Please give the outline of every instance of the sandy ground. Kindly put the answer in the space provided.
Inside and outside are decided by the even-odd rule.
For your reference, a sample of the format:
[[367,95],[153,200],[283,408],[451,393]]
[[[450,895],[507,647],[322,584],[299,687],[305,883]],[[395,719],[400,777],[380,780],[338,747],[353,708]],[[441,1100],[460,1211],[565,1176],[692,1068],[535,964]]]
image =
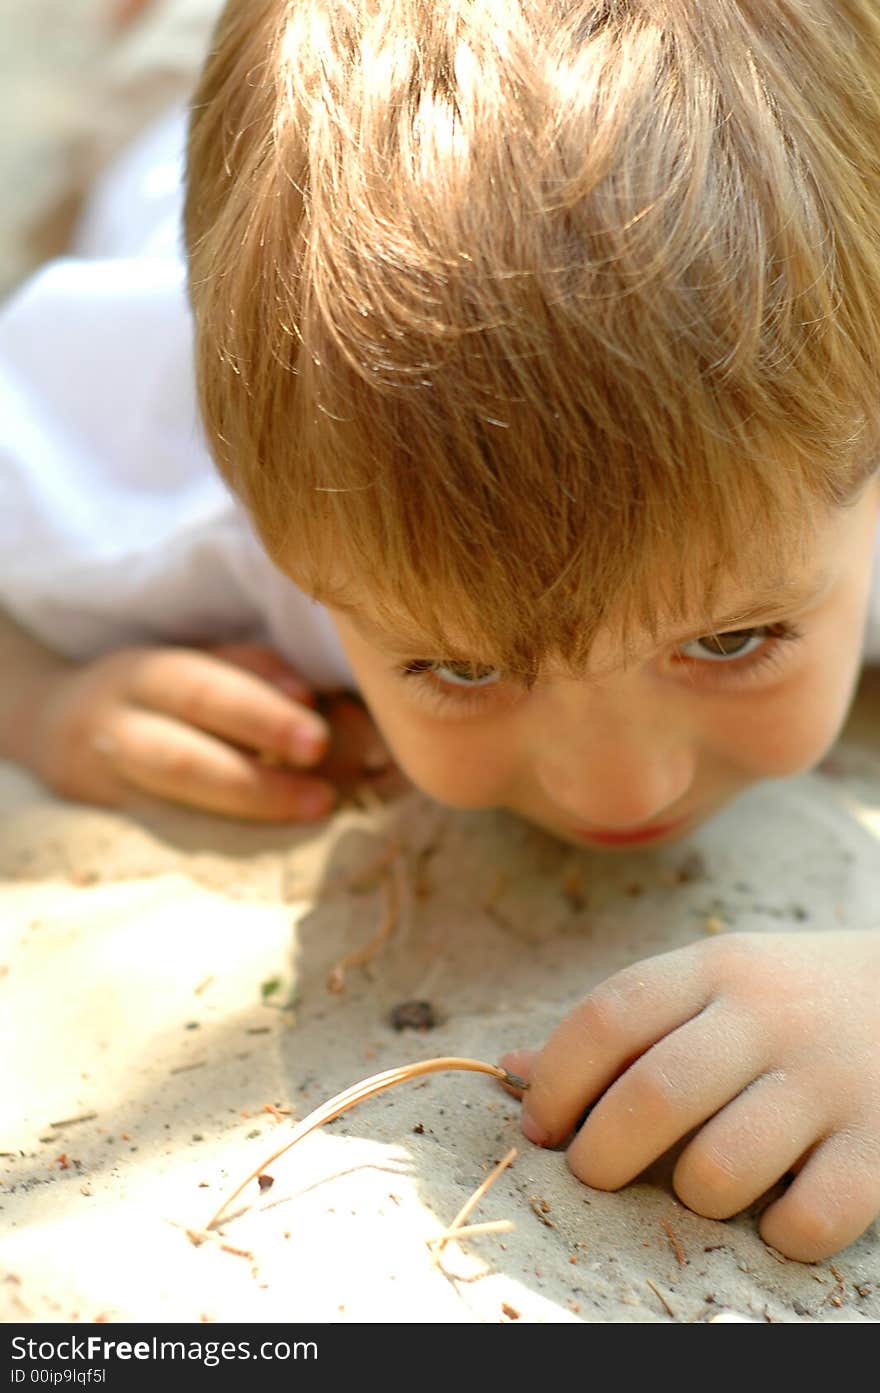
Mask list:
[[[0,1110],[0,1320],[9,1321],[709,1322],[719,1317],[778,1322],[876,1322],[880,1317],[880,1233],[876,1225],[835,1260],[810,1266],[789,1262],[760,1242],[755,1220],[770,1196],[729,1223],[707,1221],[682,1208],[670,1187],[671,1155],[617,1195],[588,1190],[568,1173],[562,1153],[533,1148],[518,1131],[518,1105],[487,1076],[445,1071],[370,1098],[272,1163],[294,1120],[362,1077],[409,1061],[454,1054],[492,1061],[513,1044],[538,1043],[585,990],[624,964],[720,930],[876,924],[880,782],[880,681],[872,675],[835,753],[816,774],[755,789],[685,844],[663,852],[603,858],[567,849],[506,815],[450,813],[411,793],[383,806],[349,807],[317,830],[262,829],[174,810],[110,813],[57,802],[12,766],[0,766],[0,1057],[6,1062]],[[98,0],[1,0],[3,113],[0,168],[18,195],[3,208],[0,271],[8,287],[58,238],[75,180],[188,82],[210,4],[160,3],[108,49]],[[512,1147],[516,1154],[469,1219],[511,1225],[434,1251],[429,1246]],[[399,898],[393,928],[367,965],[346,970],[340,992],[327,989],[335,965],[376,937],[392,891]],[[236,1184],[257,1168],[272,1179],[249,1186],[209,1241],[192,1242]],[[432,1028],[396,1030],[390,1013],[413,998],[432,1003]]]

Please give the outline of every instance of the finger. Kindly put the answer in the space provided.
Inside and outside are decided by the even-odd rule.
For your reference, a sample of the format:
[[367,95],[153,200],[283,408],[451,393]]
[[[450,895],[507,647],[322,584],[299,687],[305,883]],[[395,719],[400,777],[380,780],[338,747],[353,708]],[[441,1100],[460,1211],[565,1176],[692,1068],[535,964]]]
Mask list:
[[862,1130],[852,1128],[832,1134],[816,1148],[784,1195],[765,1210],[760,1222],[760,1233],[765,1241],[788,1257],[801,1262],[815,1262],[832,1255],[856,1240],[880,1212],[880,1135],[875,1127]]
[[625,1185],[691,1130],[711,1117],[761,1073],[765,1062],[764,1052],[746,1036],[738,1020],[719,1003],[715,1003],[664,1037],[639,1057],[602,1096],[569,1148],[566,1156],[571,1170],[581,1181],[598,1189],[613,1190]]
[[107,728],[108,756],[116,772],[131,786],[158,797],[216,813],[259,821],[312,821],[326,816],[337,801],[335,791],[326,781],[292,771],[266,767],[256,759],[211,736],[163,715],[129,709]]
[[701,1129],[678,1158],[673,1177],[674,1188],[682,1202],[695,1212],[709,1218],[726,1219],[748,1207],[786,1174],[824,1131],[825,1118],[817,1115],[815,1098],[782,1072],[760,1076]]
[[317,703],[316,693],[295,670],[273,649],[267,645],[253,641],[206,645],[205,650],[233,665],[252,672],[273,684],[298,703],[312,707]]
[[299,766],[316,764],[326,751],[329,738],[328,727],[320,716],[297,705],[264,679],[213,656],[196,650],[162,650],[146,651],[131,672],[125,695],[143,708],[173,717],[178,721],[253,750],[262,752]]
[[540,1145],[553,1145],[569,1135],[582,1111],[636,1058],[670,1031],[679,1027],[709,1004],[710,987],[689,949],[681,949],[641,962],[614,975],[589,994],[559,1025],[533,1063],[522,1119],[523,1133]]

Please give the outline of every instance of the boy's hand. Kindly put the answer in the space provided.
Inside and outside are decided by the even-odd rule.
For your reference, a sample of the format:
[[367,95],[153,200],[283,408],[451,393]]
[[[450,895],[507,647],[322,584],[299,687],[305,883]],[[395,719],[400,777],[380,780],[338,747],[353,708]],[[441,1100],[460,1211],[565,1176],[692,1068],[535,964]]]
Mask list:
[[698,1214],[723,1220],[744,1209],[789,1172],[798,1172],[792,1184],[762,1215],[759,1229],[765,1241],[792,1259],[815,1262],[853,1242],[880,1212],[880,932],[843,932],[725,935],[634,964],[602,983],[569,1014],[540,1051],[513,1051],[501,1063],[530,1081],[524,1102],[523,1131],[534,1141],[550,1147],[567,1139],[587,1106],[595,1105],[568,1148],[567,1161],[578,1179],[603,1191],[623,1187],[681,1138],[698,1129],[677,1160],[672,1183],[680,1199]]
[[310,821],[327,815],[336,802],[338,786],[362,779],[390,761],[368,714],[357,702],[342,696],[327,702],[327,720],[314,709],[316,697],[282,658],[260,643],[238,643],[206,648],[130,647],[64,672],[56,679],[36,727],[30,764],[49,786],[71,799],[122,807],[138,792],[213,812],[259,821]]

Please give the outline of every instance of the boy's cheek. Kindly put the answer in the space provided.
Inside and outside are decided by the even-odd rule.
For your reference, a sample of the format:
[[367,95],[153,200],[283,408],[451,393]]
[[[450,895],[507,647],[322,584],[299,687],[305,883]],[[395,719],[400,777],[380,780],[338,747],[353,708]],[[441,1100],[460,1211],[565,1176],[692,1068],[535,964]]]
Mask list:
[[498,806],[505,801],[514,764],[509,747],[473,731],[435,721],[427,722],[394,706],[375,701],[370,705],[373,717],[398,765],[410,781],[429,797],[453,807],[475,809]]
[[837,739],[848,712],[851,694],[850,685],[829,679],[826,673],[805,675],[794,687],[781,689],[776,700],[764,707],[759,716],[753,711],[751,721],[742,725],[734,737],[734,759],[740,768],[755,779],[788,777],[810,769],[823,759]]
[[427,740],[408,734],[401,738],[388,737],[398,763],[412,782],[429,796],[447,805],[464,809],[492,808],[504,801],[506,784],[505,772],[491,756],[484,751],[470,749],[453,741],[439,739]]

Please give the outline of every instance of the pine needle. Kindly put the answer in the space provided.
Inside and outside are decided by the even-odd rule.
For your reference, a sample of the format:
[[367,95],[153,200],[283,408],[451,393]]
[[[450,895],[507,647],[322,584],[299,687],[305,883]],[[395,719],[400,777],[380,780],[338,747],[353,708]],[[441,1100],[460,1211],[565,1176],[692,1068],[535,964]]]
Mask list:
[[[428,1242],[441,1252],[447,1241],[478,1232],[492,1231],[484,1225],[470,1226],[467,1230],[462,1225],[481,1199],[506,1168],[511,1165],[517,1154],[517,1150],[514,1146],[494,1168],[460,1210],[445,1233]],[[511,1227],[509,1221],[498,1221]]]
[[[497,1065],[465,1057],[438,1057],[396,1067],[369,1077],[353,1085],[316,1108],[295,1126],[291,1137],[258,1165],[225,1199],[204,1228],[206,1232],[213,1228],[229,1205],[236,1199],[251,1181],[255,1180],[277,1159],[312,1131],[337,1117],[354,1105],[373,1095],[399,1083],[430,1073],[451,1070],[461,1070],[488,1074],[509,1087],[524,1091],[527,1085],[524,1080]],[[491,1179],[487,1179],[477,1196],[484,1191]]]
[[446,1243],[489,1233],[511,1232],[514,1228],[512,1220],[502,1219],[446,1230],[444,1233],[425,1240],[430,1248],[443,1247]]

